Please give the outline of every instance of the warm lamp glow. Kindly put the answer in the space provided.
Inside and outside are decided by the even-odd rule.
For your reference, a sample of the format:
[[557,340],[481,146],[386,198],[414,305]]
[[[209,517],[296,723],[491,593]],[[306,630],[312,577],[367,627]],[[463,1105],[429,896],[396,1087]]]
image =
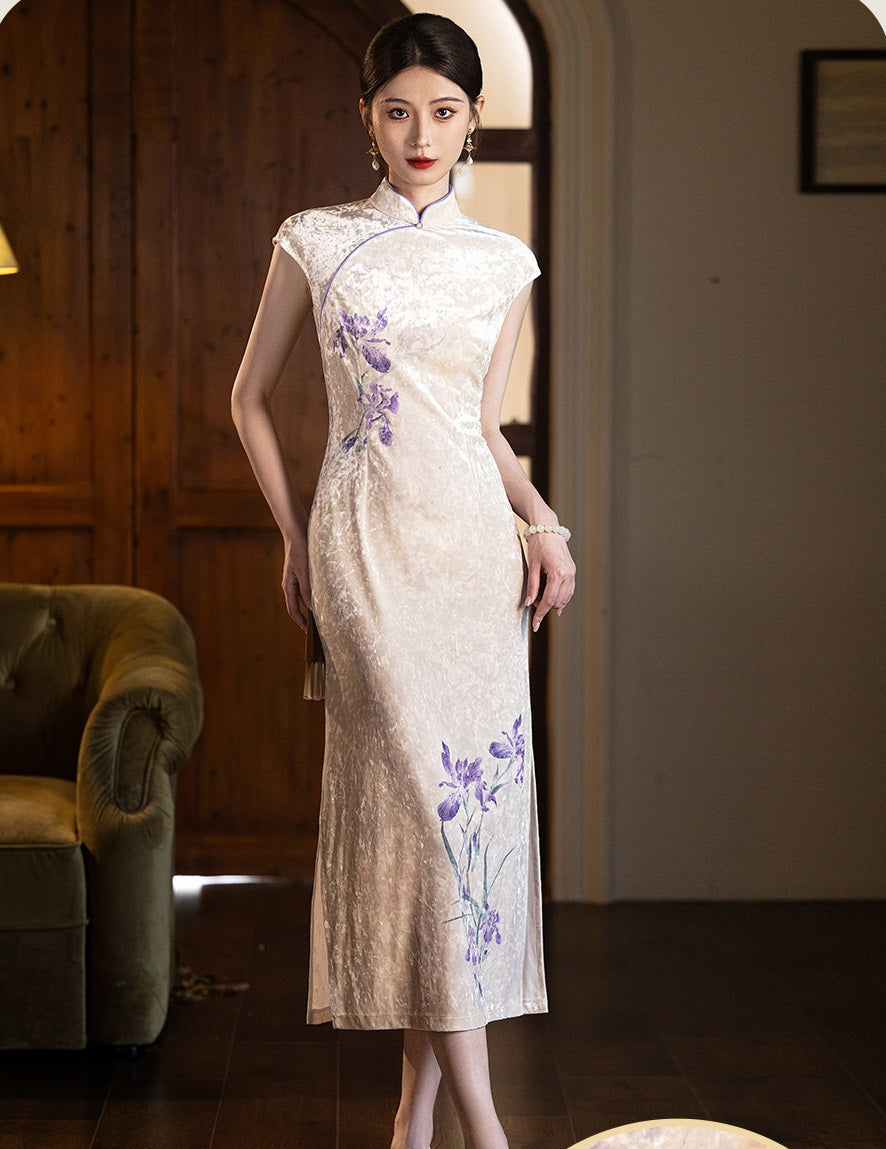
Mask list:
[[18,271],[19,267],[14,254],[1,225],[0,225],[0,274],[11,274]]

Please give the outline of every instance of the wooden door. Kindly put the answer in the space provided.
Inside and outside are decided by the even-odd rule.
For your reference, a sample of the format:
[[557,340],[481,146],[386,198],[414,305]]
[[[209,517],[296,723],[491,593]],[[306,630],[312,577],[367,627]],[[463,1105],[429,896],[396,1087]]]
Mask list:
[[[134,33],[135,286],[136,581],[178,602],[195,630],[207,693],[204,734],[178,789],[178,864],[181,871],[309,874],[313,863],[324,735],[322,704],[302,700],[303,635],[284,613],[280,584],[282,545],[241,450],[230,417],[229,393],[256,308],[277,228],[286,216],[304,207],[350,200],[371,193],[377,182],[357,112],[359,59],[379,23],[406,10],[392,0],[356,5],[342,1],[298,4],[272,0],[138,0]],[[312,331],[305,334],[279,391],[278,416],[298,488],[309,505],[325,444],[325,393]]]

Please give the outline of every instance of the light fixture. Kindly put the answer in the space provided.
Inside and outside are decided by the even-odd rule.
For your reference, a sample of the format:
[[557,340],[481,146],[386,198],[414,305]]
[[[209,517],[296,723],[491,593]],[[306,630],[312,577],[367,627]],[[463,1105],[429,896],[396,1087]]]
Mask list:
[[8,240],[3,230],[2,226],[0,226],[0,275],[16,273],[19,270],[19,266]]

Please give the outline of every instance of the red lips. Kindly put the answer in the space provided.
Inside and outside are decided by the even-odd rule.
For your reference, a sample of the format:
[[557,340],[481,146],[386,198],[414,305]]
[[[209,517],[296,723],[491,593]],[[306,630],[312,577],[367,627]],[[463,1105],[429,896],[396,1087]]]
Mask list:
[[436,159],[420,158],[408,159],[408,162],[412,167],[420,170],[424,170],[431,167],[436,163]]

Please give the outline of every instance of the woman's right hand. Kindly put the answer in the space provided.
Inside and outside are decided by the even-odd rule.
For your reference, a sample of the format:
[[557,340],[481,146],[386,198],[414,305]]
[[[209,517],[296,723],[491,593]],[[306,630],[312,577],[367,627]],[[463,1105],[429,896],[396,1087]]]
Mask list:
[[287,611],[291,618],[303,629],[307,629],[307,616],[311,606],[310,580],[307,553],[304,547],[298,548],[287,542],[285,549],[282,584]]

